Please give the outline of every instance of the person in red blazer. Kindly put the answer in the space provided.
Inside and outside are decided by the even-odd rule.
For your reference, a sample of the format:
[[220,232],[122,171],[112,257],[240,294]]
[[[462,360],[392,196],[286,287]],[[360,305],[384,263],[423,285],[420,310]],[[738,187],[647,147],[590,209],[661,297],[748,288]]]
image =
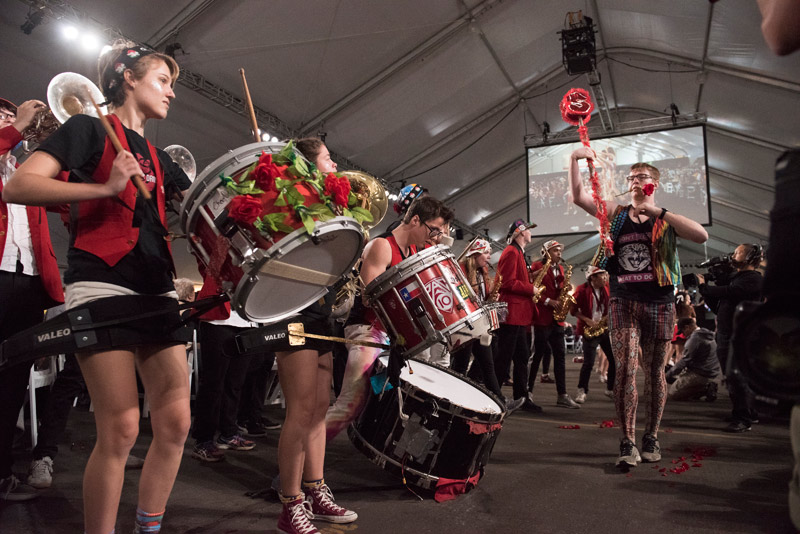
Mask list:
[[[0,342],[42,321],[44,310],[64,301],[61,280],[51,242],[45,208],[10,204],[0,200],[0,321]],[[21,501],[36,498],[36,489],[21,482],[12,473],[12,446],[16,421],[25,397],[31,365],[14,365],[0,372],[0,500]],[[17,166],[16,160],[10,151],[23,139],[21,133],[31,122],[37,110],[45,106],[38,100],[26,101],[18,107],[7,100],[0,99],[0,194]]]
[[495,359],[495,372],[499,383],[502,381],[511,359],[514,363],[513,378],[513,399],[527,398],[522,408],[539,414],[543,410],[529,398],[525,386],[528,380],[528,361],[530,353],[527,337],[535,312],[533,303],[534,289],[529,278],[529,264],[523,250],[531,240],[530,230],[535,224],[519,219],[511,223],[507,236],[507,246],[502,253],[497,268],[502,280],[499,296],[499,300],[508,304],[508,314],[506,320],[500,326],[498,332],[498,353]]
[[[577,319],[576,337],[584,334],[584,329],[588,326],[593,327],[609,314],[609,301],[608,272],[590,264],[586,273],[587,281],[576,289],[574,295],[576,302],[573,306],[571,312]],[[583,336],[583,350],[584,360],[580,371],[577,394],[574,401],[582,404],[586,400],[589,390],[589,382],[596,355],[597,345],[601,347],[609,362],[606,396],[613,399],[613,391],[616,367],[612,352],[608,329],[599,336],[591,338]]]
[[544,354],[548,352],[548,347],[552,354],[557,393],[557,406],[576,409],[580,406],[567,394],[565,380],[565,358],[566,350],[565,341],[564,322],[558,322],[553,318],[554,309],[558,302],[558,297],[565,282],[565,271],[561,261],[563,246],[555,240],[549,240],[542,246],[542,260],[534,263],[531,268],[534,278],[543,267],[548,255],[551,263],[542,280],[544,288],[542,296],[536,304],[537,314],[534,320],[534,357],[531,367],[528,385],[528,390],[532,393],[535,383],[535,378]]

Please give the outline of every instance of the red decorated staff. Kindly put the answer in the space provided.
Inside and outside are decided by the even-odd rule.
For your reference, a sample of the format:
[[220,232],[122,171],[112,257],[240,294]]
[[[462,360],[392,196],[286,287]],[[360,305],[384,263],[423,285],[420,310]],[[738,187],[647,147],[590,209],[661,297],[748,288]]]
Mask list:
[[[569,124],[577,126],[580,138],[583,145],[590,148],[588,133],[586,124],[590,119],[594,106],[589,94],[585,89],[573,88],[566,93],[560,104],[560,108],[563,120]],[[601,240],[605,247],[607,256],[613,255],[613,243],[609,235],[610,224],[608,218],[607,206],[601,195],[599,176],[595,168],[593,159],[587,159],[590,172],[590,181],[592,189],[592,197],[597,210],[596,216],[599,222]]]

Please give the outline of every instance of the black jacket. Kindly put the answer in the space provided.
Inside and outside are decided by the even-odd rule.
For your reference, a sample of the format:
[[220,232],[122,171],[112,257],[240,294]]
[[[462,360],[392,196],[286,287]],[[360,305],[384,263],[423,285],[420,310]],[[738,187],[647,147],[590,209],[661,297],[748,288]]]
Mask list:
[[699,291],[709,305],[717,313],[717,331],[722,335],[731,336],[733,328],[733,318],[736,307],[741,301],[756,301],[761,300],[761,294],[763,278],[760,272],[752,270],[739,271],[732,277],[728,285],[718,286],[710,286],[702,283],[699,287]]

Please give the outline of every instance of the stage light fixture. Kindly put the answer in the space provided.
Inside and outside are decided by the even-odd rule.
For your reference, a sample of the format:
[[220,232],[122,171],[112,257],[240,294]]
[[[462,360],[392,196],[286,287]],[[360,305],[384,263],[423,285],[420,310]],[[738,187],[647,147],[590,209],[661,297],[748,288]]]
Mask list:
[[30,35],[35,28],[42,23],[45,15],[44,8],[45,7],[41,7],[33,11],[29,11],[26,18],[25,22],[19,27],[26,35]]
[[594,71],[596,64],[596,51],[593,20],[589,17],[583,16],[581,11],[567,13],[564,30],[560,31],[562,44],[562,61],[569,75],[581,74]]
[[79,33],[78,29],[72,25],[63,25],[62,28],[62,34],[64,38],[68,41],[74,40],[78,37]]

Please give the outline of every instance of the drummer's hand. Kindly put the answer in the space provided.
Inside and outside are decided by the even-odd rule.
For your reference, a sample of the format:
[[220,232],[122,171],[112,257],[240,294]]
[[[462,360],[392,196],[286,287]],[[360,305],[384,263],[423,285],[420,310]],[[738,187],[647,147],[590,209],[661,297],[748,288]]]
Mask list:
[[587,327],[593,328],[597,326],[597,322],[591,319],[588,319],[588,318],[584,321]]
[[596,159],[596,154],[594,150],[588,147],[583,146],[572,152],[571,157],[576,160],[583,159]]
[[137,160],[129,151],[123,150],[117,154],[113,162],[109,180],[103,186],[108,190],[108,196],[115,196],[124,191],[131,177],[135,175],[141,175],[142,172]]
[[27,128],[32,122],[37,111],[46,107],[46,105],[41,100],[27,100],[18,106],[16,116],[16,120],[13,125],[20,133]]

